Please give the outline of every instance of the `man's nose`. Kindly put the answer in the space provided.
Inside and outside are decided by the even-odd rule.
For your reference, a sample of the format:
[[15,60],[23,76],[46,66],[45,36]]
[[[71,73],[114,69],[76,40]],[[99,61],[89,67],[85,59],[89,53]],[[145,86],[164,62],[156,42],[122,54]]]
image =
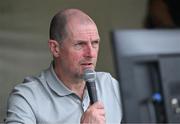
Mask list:
[[94,55],[94,50],[91,44],[90,44],[88,45],[87,46],[85,52],[85,56],[88,57],[93,57]]

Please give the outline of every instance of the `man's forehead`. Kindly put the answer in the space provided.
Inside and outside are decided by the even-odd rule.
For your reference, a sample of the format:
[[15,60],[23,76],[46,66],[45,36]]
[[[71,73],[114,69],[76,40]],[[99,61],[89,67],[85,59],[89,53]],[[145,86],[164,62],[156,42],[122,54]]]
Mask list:
[[74,36],[79,35],[86,35],[84,34],[89,35],[96,36],[100,34],[98,34],[98,30],[96,26],[97,25],[90,23],[92,24],[81,24],[73,23],[69,23],[67,26],[67,30],[69,34]]

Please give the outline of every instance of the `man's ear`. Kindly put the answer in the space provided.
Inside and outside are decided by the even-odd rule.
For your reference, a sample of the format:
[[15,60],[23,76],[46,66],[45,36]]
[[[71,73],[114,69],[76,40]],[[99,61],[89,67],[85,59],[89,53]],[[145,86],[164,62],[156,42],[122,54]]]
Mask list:
[[59,57],[59,53],[60,49],[59,43],[55,40],[49,40],[48,43],[48,45],[53,56],[55,57]]

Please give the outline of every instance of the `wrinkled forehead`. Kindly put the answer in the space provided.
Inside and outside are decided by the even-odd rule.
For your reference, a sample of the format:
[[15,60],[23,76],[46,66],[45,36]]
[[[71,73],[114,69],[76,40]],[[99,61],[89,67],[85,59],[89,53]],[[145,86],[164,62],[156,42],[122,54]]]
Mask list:
[[85,37],[89,36],[89,37],[98,39],[99,37],[99,35],[97,27],[95,23],[93,22],[82,22],[78,20],[71,20],[73,21],[69,21],[67,24],[66,28],[69,36],[75,37],[82,36],[80,37]]

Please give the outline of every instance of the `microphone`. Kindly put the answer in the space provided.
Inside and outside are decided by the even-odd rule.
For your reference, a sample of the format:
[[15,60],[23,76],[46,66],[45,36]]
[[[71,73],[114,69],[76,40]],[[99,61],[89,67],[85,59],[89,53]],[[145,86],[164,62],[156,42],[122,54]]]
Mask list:
[[90,69],[86,69],[84,72],[83,78],[86,82],[86,86],[89,94],[91,104],[95,103],[97,100],[97,95],[95,82],[96,76],[96,72],[94,70]]

